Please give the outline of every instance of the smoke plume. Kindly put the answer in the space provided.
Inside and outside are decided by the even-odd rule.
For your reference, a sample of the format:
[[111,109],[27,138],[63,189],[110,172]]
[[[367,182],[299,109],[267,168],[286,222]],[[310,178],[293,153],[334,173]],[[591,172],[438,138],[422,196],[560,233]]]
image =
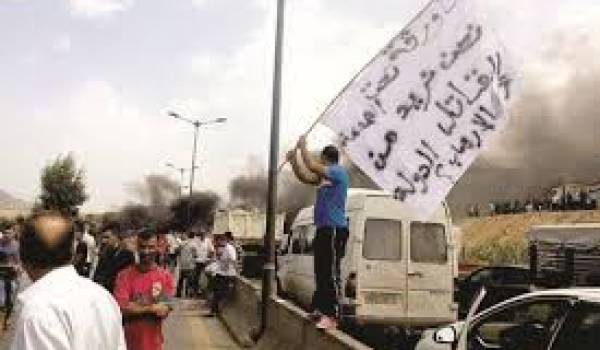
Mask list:
[[235,208],[240,208],[248,210],[255,209],[263,210],[266,208],[267,190],[267,176],[262,170],[260,174],[241,175],[235,178],[230,182],[229,187],[230,198],[231,202],[230,205]]
[[128,190],[138,199],[138,203],[131,203],[125,208],[124,213],[131,212],[135,218],[140,218],[144,217],[140,213],[144,211],[147,213],[146,216],[156,222],[163,222],[167,221],[170,215],[169,206],[179,195],[179,184],[167,177],[162,175],[147,175],[141,182],[132,184],[128,186]]
[[578,182],[587,183],[600,180],[600,122],[598,111],[600,104],[600,65],[596,58],[600,52],[594,45],[598,38],[588,34],[576,37],[557,36],[543,58],[543,63],[532,69],[526,70],[520,99],[512,110],[512,118],[504,135],[498,139],[493,148],[470,169],[453,190],[449,199],[460,212],[469,203],[483,203],[494,200],[523,199],[529,196],[541,196],[549,187],[566,182]]

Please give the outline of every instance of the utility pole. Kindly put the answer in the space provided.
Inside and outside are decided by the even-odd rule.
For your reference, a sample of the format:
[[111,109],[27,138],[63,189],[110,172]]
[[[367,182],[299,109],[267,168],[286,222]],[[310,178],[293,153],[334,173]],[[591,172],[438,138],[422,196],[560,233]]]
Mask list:
[[185,172],[191,170],[186,168],[181,167],[177,167],[173,164],[169,162],[165,164],[166,166],[175,170],[180,173],[179,193],[179,198],[183,198],[183,190],[188,188],[189,187],[184,185],[184,174]]
[[192,163],[189,190],[189,197],[187,209],[187,221],[188,227],[192,227],[191,212],[194,179],[196,166],[197,142],[199,130],[200,127],[206,125],[210,124],[223,123],[227,121],[227,118],[217,118],[213,120],[204,121],[198,120],[192,120],[182,116],[178,113],[171,111],[170,110],[167,114],[172,117],[186,122],[190,124],[194,127],[194,135],[192,157]]
[[284,22],[284,10],[285,0],[278,0],[277,5],[277,18],[275,44],[275,60],[272,95],[271,130],[269,160],[267,202],[266,225],[266,232],[264,238],[264,252],[265,256],[263,268],[261,321],[259,332],[256,337],[261,336],[269,325],[268,312],[269,299],[273,291],[273,281],[275,278],[275,227],[277,204],[277,189],[280,123],[280,111],[283,46]]
[[188,227],[191,227],[193,223],[191,221],[191,210],[192,204],[193,186],[195,173],[195,169],[196,165],[195,166],[197,151],[197,140],[198,136],[199,128],[201,124],[197,119],[193,124],[194,128],[194,139],[192,156],[190,181],[189,190],[189,199],[187,209],[187,215]]

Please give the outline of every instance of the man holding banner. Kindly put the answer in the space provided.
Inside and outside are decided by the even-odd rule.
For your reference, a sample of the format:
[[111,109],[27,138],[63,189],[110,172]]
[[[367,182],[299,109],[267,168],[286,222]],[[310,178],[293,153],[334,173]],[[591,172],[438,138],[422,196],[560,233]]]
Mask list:
[[[349,184],[349,175],[345,168],[339,165],[339,152],[337,148],[331,145],[324,148],[321,153],[320,162],[314,159],[307,149],[305,135],[298,142],[297,148],[289,152],[287,157],[295,174],[302,183],[318,186],[317,197],[314,209],[314,220],[317,230],[313,244],[314,254],[314,268],[316,283],[316,290],[313,296],[313,315],[317,323],[317,328],[328,329],[337,327],[336,315],[337,295],[336,280],[339,284],[340,260],[344,257],[346,243],[348,238],[348,227],[346,215],[346,203]],[[299,148],[304,168],[300,165],[297,153]]]

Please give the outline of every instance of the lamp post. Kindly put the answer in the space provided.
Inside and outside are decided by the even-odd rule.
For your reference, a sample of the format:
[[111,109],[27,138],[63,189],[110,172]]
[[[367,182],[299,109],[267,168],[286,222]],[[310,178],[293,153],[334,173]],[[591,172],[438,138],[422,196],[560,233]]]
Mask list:
[[178,113],[172,111],[168,111],[167,115],[179,120],[186,122],[194,127],[194,138],[192,155],[191,172],[189,190],[188,213],[188,225],[191,226],[191,203],[193,191],[193,187],[196,165],[197,143],[199,128],[206,125],[213,124],[223,123],[227,121],[227,118],[223,118],[223,117],[210,120],[203,121],[199,120],[195,120],[184,117]]
[[185,189],[189,187],[184,185],[184,174],[185,172],[190,170],[189,168],[177,167],[173,164],[169,162],[164,165],[175,170],[179,172],[180,174],[179,198],[183,196],[183,189]]
[[268,317],[268,309],[269,299],[273,290],[273,281],[275,278],[275,213],[277,209],[277,166],[279,151],[280,111],[283,56],[284,16],[284,12],[285,0],[277,0],[277,14],[275,40],[275,53],[272,96],[272,102],[269,157],[268,184],[267,198],[266,229],[264,240],[265,262],[263,268],[261,318],[258,333],[252,335],[257,339],[262,336],[270,321]]

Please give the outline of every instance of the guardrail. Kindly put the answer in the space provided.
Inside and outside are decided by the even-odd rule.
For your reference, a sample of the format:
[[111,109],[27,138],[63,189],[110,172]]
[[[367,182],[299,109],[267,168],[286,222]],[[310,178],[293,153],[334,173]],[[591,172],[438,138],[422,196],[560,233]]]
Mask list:
[[255,345],[250,337],[251,330],[259,324],[260,288],[253,286],[249,280],[240,277],[236,282],[235,288],[224,301],[221,310],[220,318],[233,336],[242,346],[263,350],[285,349],[290,350],[317,350],[321,349],[334,350],[365,350],[372,349],[352,338],[339,330],[331,330],[325,331],[317,329],[304,310],[283,299],[273,296],[269,302],[268,309],[270,323],[259,341]]

